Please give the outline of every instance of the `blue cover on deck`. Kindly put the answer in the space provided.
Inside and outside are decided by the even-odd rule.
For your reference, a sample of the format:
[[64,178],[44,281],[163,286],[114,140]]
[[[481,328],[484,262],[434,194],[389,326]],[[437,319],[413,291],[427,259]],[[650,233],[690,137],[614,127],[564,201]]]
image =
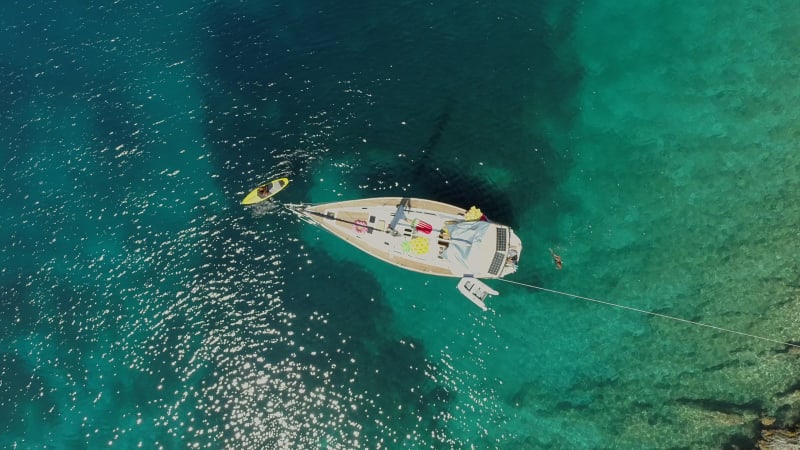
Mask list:
[[488,222],[482,221],[476,221],[472,222],[461,222],[454,224],[445,226],[450,236],[450,243],[441,256],[452,263],[452,269],[454,273],[473,273],[479,268],[486,265],[479,260],[480,256],[473,252],[480,244],[492,225]]

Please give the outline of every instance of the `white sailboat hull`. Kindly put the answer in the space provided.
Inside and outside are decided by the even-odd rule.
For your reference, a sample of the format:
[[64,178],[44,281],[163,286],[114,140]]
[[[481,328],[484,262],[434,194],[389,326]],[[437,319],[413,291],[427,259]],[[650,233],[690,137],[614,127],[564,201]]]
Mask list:
[[361,250],[381,260],[402,268],[426,274],[449,277],[500,278],[514,272],[522,249],[521,241],[509,227],[487,221],[466,220],[466,209],[430,200],[396,197],[382,197],[320,204],[291,204],[286,206],[307,222],[317,225]]

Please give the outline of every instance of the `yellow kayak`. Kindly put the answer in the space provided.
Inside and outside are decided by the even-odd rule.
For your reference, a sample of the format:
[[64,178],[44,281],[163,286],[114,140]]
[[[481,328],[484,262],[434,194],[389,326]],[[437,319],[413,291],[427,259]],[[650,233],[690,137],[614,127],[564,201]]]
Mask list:
[[289,178],[281,178],[262,185],[252,191],[242,200],[241,204],[246,205],[250,205],[262,202],[270,198],[285,188],[289,183]]

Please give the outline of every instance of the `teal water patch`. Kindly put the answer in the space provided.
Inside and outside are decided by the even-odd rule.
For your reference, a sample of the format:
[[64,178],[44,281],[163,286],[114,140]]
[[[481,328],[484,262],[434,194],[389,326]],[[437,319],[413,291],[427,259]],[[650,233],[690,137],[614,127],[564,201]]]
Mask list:
[[[784,340],[796,339],[797,267],[792,261],[798,249],[793,234],[799,211],[788,203],[799,176],[792,105],[799,94],[779,80],[797,68],[785,37],[792,34],[796,7],[775,15],[747,2],[702,8],[652,2],[630,9],[625,5],[591,7],[582,12],[575,36],[575,46],[586,68],[581,95],[581,116],[571,133],[575,138],[569,150],[575,164],[558,195],[563,213],[555,224],[553,244],[565,259],[565,271],[546,279],[554,288]],[[558,352],[576,347],[574,367],[557,396],[532,376],[513,397],[523,402],[512,429],[532,429],[553,414],[561,426],[536,428],[536,433],[522,433],[524,441],[539,446],[593,447],[601,445],[627,447],[722,446],[743,436],[755,437],[760,415],[796,419],[796,357],[775,346],[737,336],[714,332],[561,299],[568,303],[561,329],[553,330],[547,342]],[[558,431],[580,429],[591,426],[603,437],[596,442]]]
[[[19,34],[14,50],[26,54],[14,60],[18,74],[9,124],[2,139],[9,144],[4,152],[4,241],[11,243],[3,250],[3,310],[11,311],[0,342],[9,365],[3,367],[4,401],[12,415],[1,445],[97,446],[123,440],[135,447],[139,433],[157,443],[172,442],[174,434],[160,427],[157,419],[169,397],[160,395],[171,364],[160,368],[152,361],[167,351],[147,346],[150,336],[157,334],[162,309],[186,283],[185,275],[197,261],[195,250],[208,217],[218,212],[212,170],[192,113],[201,107],[186,101],[195,95],[166,73],[173,60],[151,25],[118,28],[112,36],[91,27],[112,16],[89,6],[75,28],[60,29],[73,21],[50,21],[46,3],[30,8],[18,26],[50,32],[51,44],[34,32]],[[15,402],[30,403],[38,411],[15,408]],[[158,124],[167,124],[167,138],[159,139]],[[176,102],[177,91],[186,94]]]
[[[797,418],[797,355],[776,346],[490,281],[501,294],[489,301],[492,311],[484,314],[456,293],[454,281],[400,271],[298,221],[276,203],[403,195],[481,206],[494,219],[511,223],[524,241],[521,270],[513,279],[789,340],[797,330],[797,210],[792,201],[800,170],[795,153],[796,58],[786,40],[796,32],[798,9],[788,1],[774,12],[744,1],[704,8],[655,2],[607,5],[528,3],[441,5],[425,2],[274,5],[224,2],[58,6],[43,0],[23,10],[7,4],[0,19],[7,59],[2,62],[0,207],[1,239],[0,446],[103,447],[300,448],[493,448],[714,447],[755,437],[760,416],[772,415],[782,424]],[[245,210],[237,202],[256,184],[281,175],[294,180],[273,204]],[[564,258],[564,270],[554,269],[550,247]]]

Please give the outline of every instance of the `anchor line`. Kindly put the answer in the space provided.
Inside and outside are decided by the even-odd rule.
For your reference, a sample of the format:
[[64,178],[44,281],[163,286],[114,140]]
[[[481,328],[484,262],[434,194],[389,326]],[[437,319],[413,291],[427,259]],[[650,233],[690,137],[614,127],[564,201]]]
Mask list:
[[735,334],[791,347],[800,348],[800,344],[796,344],[792,343],[730,329],[682,318],[659,313],[614,303],[593,298],[569,293],[505,279],[499,279],[499,281],[526,287],[550,293],[592,302],[645,314],[712,329],[719,331]]

